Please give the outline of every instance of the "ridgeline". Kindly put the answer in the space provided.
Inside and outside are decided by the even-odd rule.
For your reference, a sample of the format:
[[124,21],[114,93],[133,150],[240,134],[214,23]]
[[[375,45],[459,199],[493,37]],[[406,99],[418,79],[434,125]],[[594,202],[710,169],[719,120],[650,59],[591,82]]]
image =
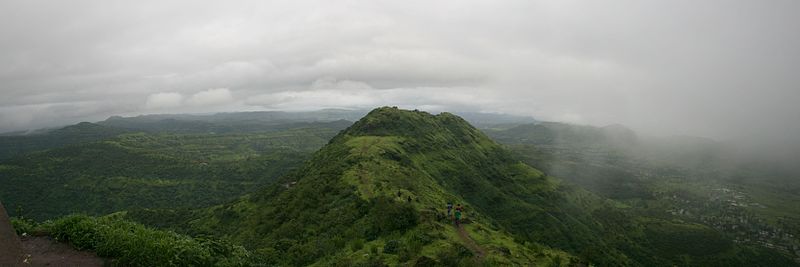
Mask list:
[[[390,264],[433,261],[445,265],[476,262],[479,254],[483,263],[512,264],[567,262],[577,260],[562,250],[576,250],[586,246],[602,246],[577,219],[576,209],[562,206],[565,201],[556,181],[537,170],[516,160],[509,152],[459,117],[448,113],[435,115],[418,111],[408,111],[384,107],[375,110],[335,137],[312,157],[303,168],[285,177],[277,184],[232,204],[214,207],[190,224],[199,233],[221,233],[226,237],[242,243],[267,264],[307,265],[312,264],[354,264],[377,262]],[[459,237],[453,222],[444,214],[447,201],[465,206],[465,229],[474,245]],[[534,244],[545,241],[555,248]]]

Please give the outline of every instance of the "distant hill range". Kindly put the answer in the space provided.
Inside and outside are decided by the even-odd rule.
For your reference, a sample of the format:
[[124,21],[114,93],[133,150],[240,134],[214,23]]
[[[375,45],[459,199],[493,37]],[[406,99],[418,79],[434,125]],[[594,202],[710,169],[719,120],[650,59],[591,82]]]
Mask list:
[[[103,121],[94,123],[86,122],[55,129],[41,129],[29,132],[15,132],[0,134],[0,160],[34,151],[59,147],[67,145],[104,140],[125,133],[139,132],[193,134],[220,134],[266,132],[313,127],[322,127],[341,130],[349,126],[355,121],[367,114],[367,110],[349,110],[327,109],[318,111],[298,112],[267,111],[206,114],[173,114],[143,115],[132,117],[113,116]],[[534,118],[501,114],[464,112],[464,117],[472,123],[481,127],[506,127],[535,122]]]
[[67,145],[74,144],[92,142],[106,139],[131,131],[123,128],[110,127],[88,122],[82,122],[82,123],[48,131],[39,131],[35,134],[21,135],[12,135],[0,136],[0,159],[5,159],[20,155],[34,151],[55,148]]
[[342,129],[348,126],[354,121],[363,116],[366,112],[343,110],[324,110],[308,112],[289,112],[273,111],[251,112],[220,113],[203,115],[195,114],[178,114],[144,115],[133,117],[124,117],[114,116],[97,123],[103,125],[139,131],[181,133],[231,133],[236,132],[241,133],[271,131],[303,127],[311,123],[329,123]]
[[[267,111],[220,113],[203,115],[195,114],[179,114],[145,115],[133,117],[123,117],[115,116],[98,123],[103,125],[150,131],[189,132],[246,132],[272,130],[277,126],[289,127],[305,123],[346,121],[353,122],[359,120],[369,112],[368,110],[353,110],[325,109],[325,110],[301,112]],[[537,122],[533,118],[528,117],[494,113],[462,112],[456,113],[472,124],[480,128],[506,125],[516,125]]]

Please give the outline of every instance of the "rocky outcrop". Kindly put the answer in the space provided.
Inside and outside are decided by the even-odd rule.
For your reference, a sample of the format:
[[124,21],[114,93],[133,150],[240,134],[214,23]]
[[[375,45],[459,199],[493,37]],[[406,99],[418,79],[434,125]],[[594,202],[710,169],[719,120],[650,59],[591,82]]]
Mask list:
[[0,202],[0,266],[12,266],[21,264],[23,254],[21,242],[14,229],[11,224],[10,220],[5,209]]

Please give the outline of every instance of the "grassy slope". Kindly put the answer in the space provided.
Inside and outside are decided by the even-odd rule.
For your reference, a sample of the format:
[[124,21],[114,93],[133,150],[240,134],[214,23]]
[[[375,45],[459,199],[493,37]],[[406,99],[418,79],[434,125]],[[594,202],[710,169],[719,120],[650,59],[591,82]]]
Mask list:
[[[466,228],[477,243],[489,252],[486,260],[504,263],[546,262],[556,260],[578,260],[558,250],[572,251],[576,255],[588,250],[587,259],[606,264],[627,264],[628,258],[607,246],[601,235],[603,226],[594,221],[587,210],[573,204],[570,198],[582,193],[587,201],[601,201],[595,196],[579,189],[560,186],[557,181],[514,159],[511,154],[456,116],[445,113],[435,116],[425,113],[383,108],[374,111],[335,138],[314,156],[304,168],[283,180],[281,184],[256,193],[233,204],[215,207],[204,217],[192,222],[196,231],[226,235],[265,255],[265,259],[287,264],[306,264],[334,259],[363,260],[363,254],[374,256],[372,248],[384,246],[395,239],[409,249],[402,257],[384,254],[386,262],[402,262],[429,257],[443,262],[448,260],[447,254],[463,245],[444,216],[444,204],[449,201],[465,204],[468,218],[474,222]],[[426,236],[421,248],[415,249],[416,235]],[[417,216],[418,222],[403,222],[403,216]],[[269,258],[270,254],[283,256],[285,261]],[[387,213],[391,222],[383,222],[381,217]],[[404,211],[409,204],[414,211]],[[355,241],[359,246],[346,245]]]
[[[533,243],[523,246],[521,240],[540,241],[534,238],[580,238],[581,231],[561,225],[569,213],[553,202],[558,201],[557,184],[538,171],[513,159],[508,153],[458,117],[448,114],[436,115],[381,107],[336,137],[315,155],[304,168],[286,178],[282,183],[246,197],[235,203],[211,208],[205,216],[191,223],[196,232],[220,233],[249,247],[266,262],[298,265],[340,262],[356,264],[377,261],[388,263],[423,261],[433,258],[440,263],[467,264],[471,254],[444,215],[444,206],[447,201],[464,204],[471,223],[466,228],[473,240],[488,252],[484,263],[513,264],[540,263],[575,260],[566,253]],[[519,222],[539,223],[539,230],[527,228]],[[532,230],[540,236],[524,236]],[[394,244],[399,244],[399,250],[393,251]]]

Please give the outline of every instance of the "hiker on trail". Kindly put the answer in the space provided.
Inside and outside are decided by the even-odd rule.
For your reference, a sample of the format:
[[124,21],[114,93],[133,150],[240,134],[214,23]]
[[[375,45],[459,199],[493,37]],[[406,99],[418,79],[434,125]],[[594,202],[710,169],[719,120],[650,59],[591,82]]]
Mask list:
[[446,208],[447,206],[447,216],[450,217],[452,213],[453,205],[451,202],[448,202]]
[[455,223],[457,226],[460,225],[461,221],[462,214],[463,208],[460,204],[458,204],[455,209]]

